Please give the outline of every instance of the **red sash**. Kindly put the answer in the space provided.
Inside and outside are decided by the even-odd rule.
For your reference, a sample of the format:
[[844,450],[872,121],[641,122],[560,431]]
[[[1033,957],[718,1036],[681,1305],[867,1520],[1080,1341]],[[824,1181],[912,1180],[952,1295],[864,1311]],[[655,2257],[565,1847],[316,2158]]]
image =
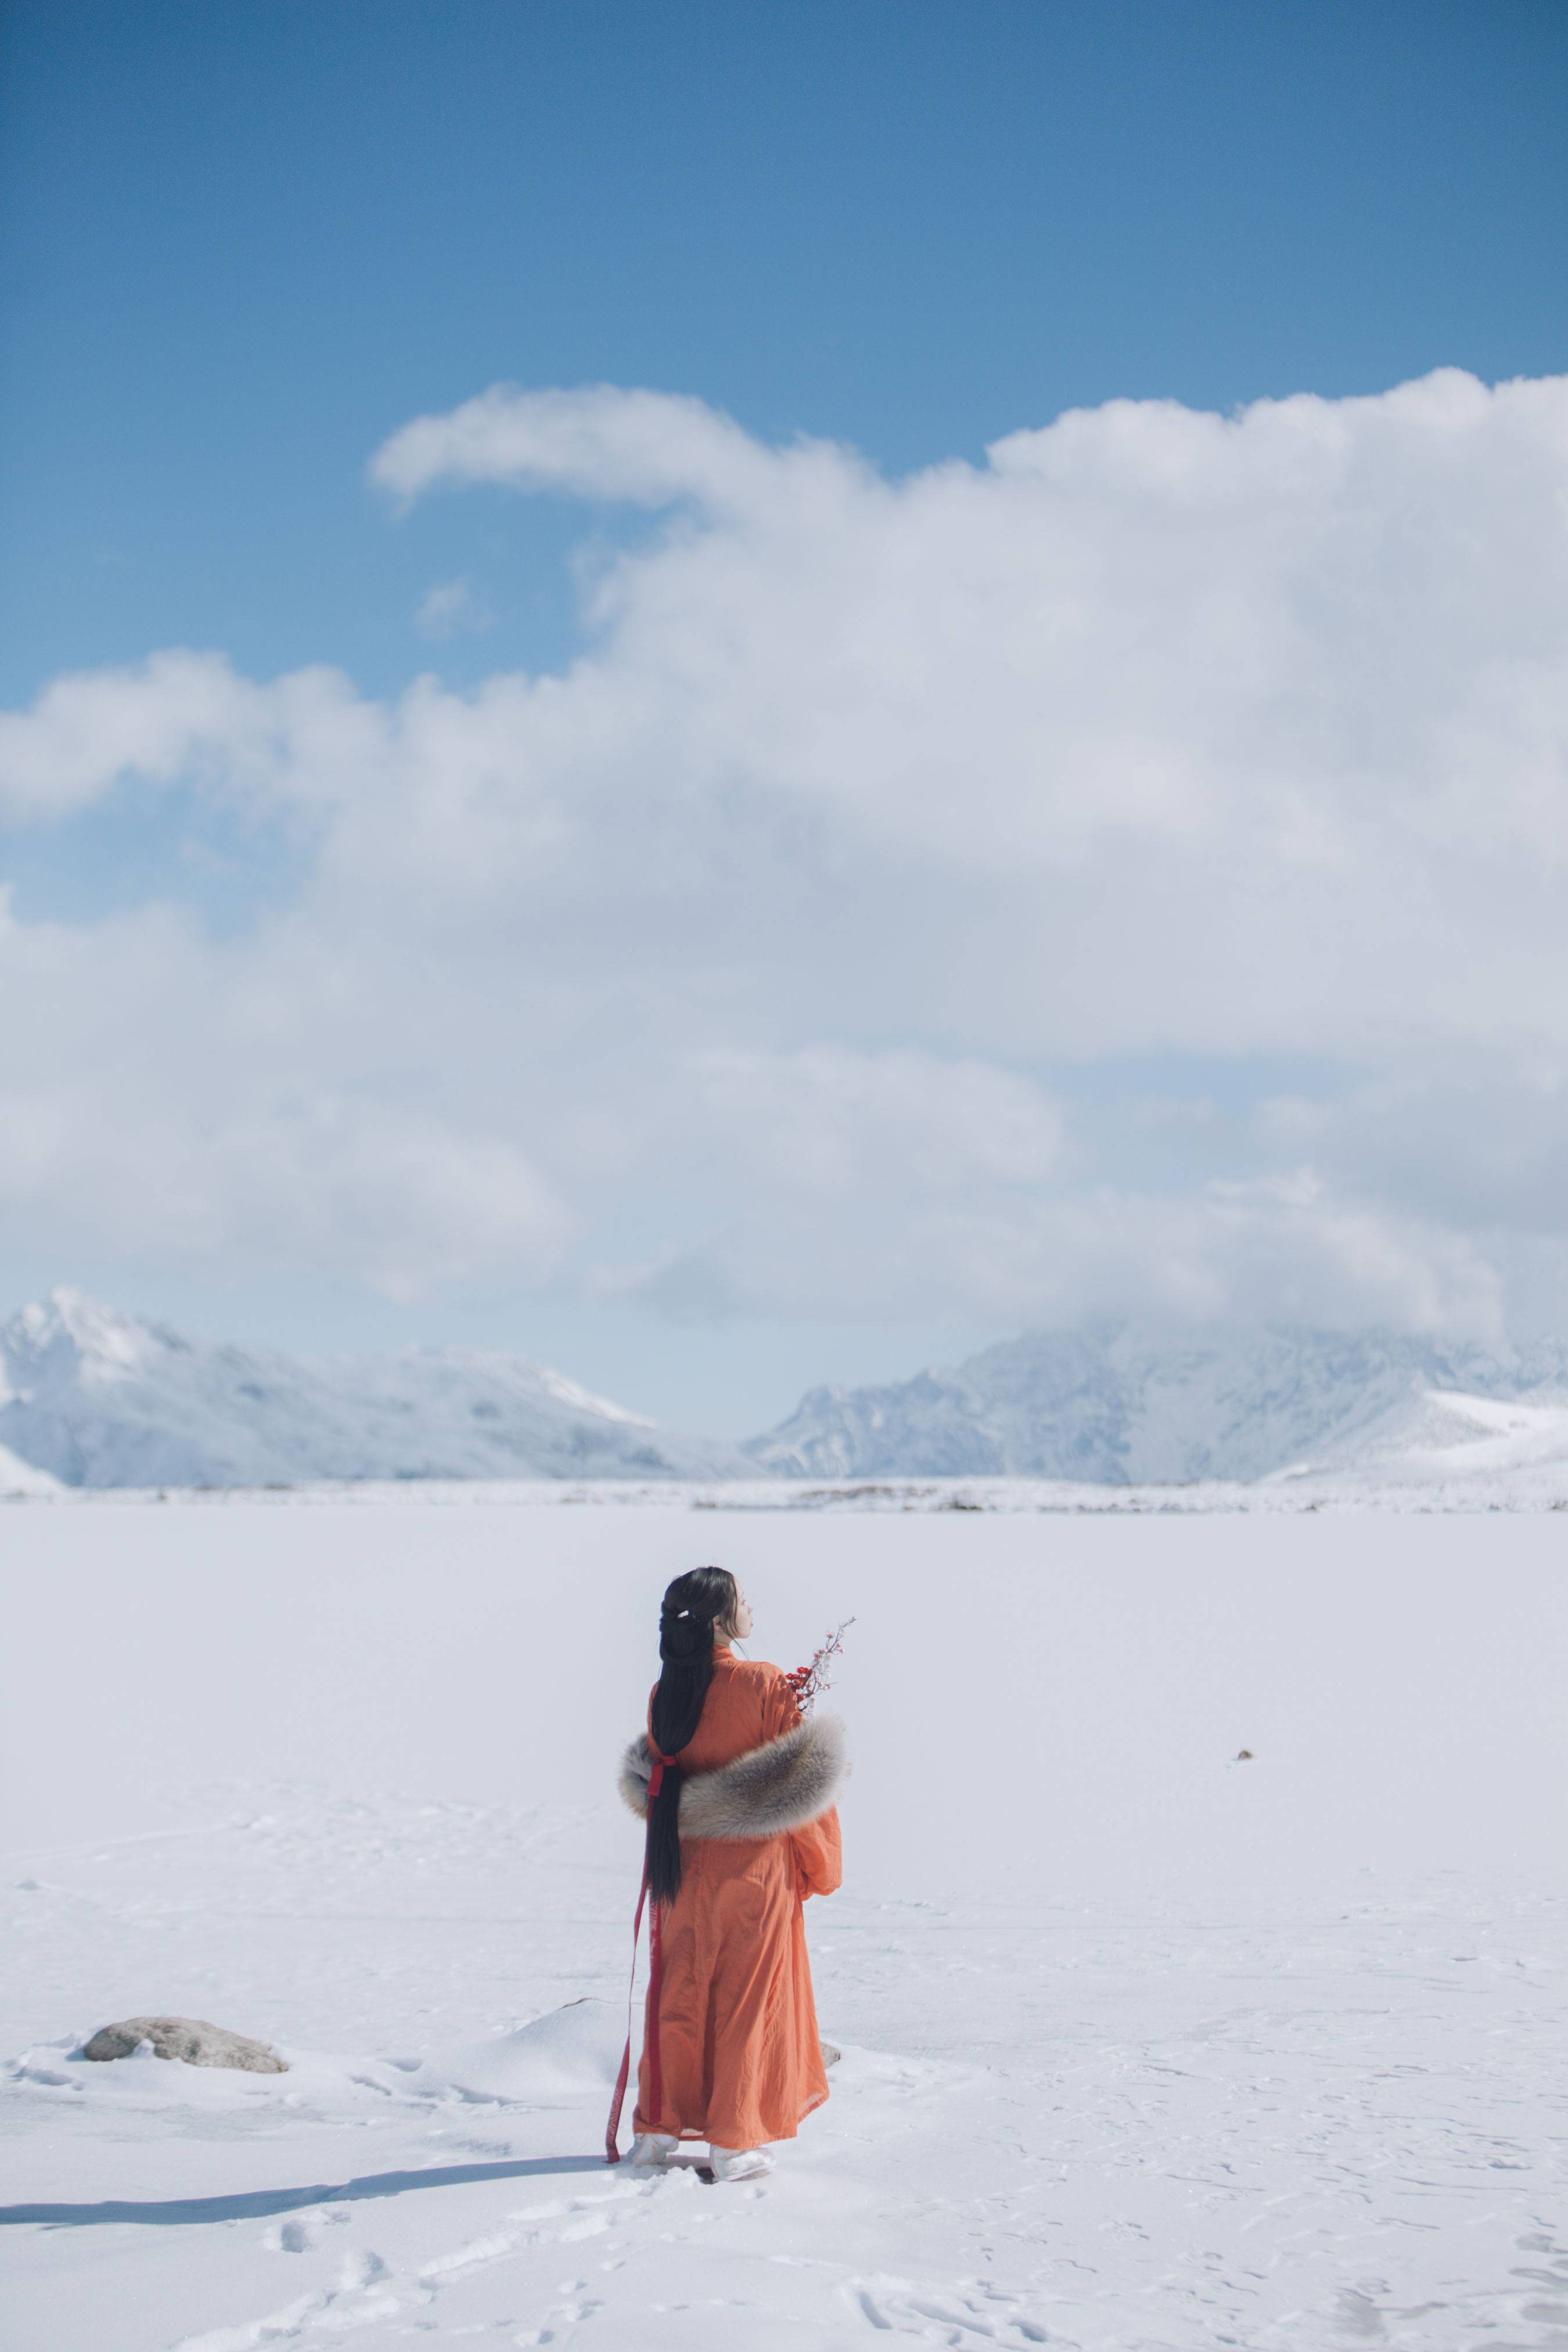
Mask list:
[[[659,2035],[659,2005],[661,1988],[661,1904],[653,1903],[649,1922],[650,1965],[647,2000],[647,2040],[649,2105],[655,2129],[662,2109],[662,2082]],[[631,1979],[628,1990],[628,2030],[606,2126],[606,2163],[619,2162],[618,2134],[630,2069],[637,1951],[647,1888],[647,1852],[635,1916]],[[651,1748],[653,1760],[647,1792],[649,1813],[662,1785],[665,1768],[676,1761]]]

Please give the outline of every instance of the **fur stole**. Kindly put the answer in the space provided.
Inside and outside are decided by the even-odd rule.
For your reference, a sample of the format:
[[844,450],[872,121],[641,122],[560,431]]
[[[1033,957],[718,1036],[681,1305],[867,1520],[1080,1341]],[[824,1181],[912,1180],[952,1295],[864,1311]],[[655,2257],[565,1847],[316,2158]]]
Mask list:
[[[830,1716],[813,1716],[788,1732],[710,1771],[681,1775],[679,1828],[682,1839],[768,1839],[813,1822],[835,1803],[848,1769],[845,1731],[839,1719]],[[646,1735],[632,1742],[623,1753],[618,1777],[619,1793],[631,1811],[645,1819],[652,1759]]]

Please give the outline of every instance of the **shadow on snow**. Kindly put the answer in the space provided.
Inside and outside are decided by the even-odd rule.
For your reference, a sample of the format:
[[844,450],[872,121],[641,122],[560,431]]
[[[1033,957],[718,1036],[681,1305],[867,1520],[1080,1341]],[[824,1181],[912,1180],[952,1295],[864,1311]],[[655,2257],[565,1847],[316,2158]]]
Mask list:
[[568,2173],[603,2172],[608,2168],[603,2156],[569,2156],[386,2172],[359,2177],[336,2186],[327,2184],[155,2202],[106,2200],[89,2204],[42,2203],[0,2207],[0,2225],[29,2223],[70,2226],[114,2224],[185,2225],[263,2218],[312,2206],[395,2196],[410,2190]]

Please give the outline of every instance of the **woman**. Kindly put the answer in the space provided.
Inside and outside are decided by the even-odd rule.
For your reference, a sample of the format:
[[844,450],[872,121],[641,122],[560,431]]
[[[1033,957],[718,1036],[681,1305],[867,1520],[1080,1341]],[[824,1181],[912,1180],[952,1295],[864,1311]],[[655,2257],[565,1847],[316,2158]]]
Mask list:
[[831,1717],[803,1720],[786,1677],[773,1665],[738,1659],[730,1644],[752,1632],[752,1612],[733,1576],[711,1566],[676,1578],[665,1593],[660,1620],[661,1676],[651,1696],[648,1733],[624,1755],[619,1783],[626,1802],[647,1820],[647,1864],[659,1984],[649,1988],[635,2123],[634,2166],[661,2169],[680,2140],[708,2140],[716,2179],[746,2179],[772,2168],[763,2143],[794,2137],[802,2118],[827,2098],[801,1911],[805,1896],[833,1892],[840,1883],[840,1838],[834,1801],[846,1771],[842,1729]]

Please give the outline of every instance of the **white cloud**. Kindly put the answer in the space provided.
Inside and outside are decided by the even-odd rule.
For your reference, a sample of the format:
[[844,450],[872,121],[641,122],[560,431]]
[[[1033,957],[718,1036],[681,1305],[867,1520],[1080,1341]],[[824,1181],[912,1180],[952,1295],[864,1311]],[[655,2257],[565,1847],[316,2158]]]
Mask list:
[[[704,799],[743,790],[776,822],[821,823],[841,849],[939,862],[1017,929],[1048,913],[1053,939],[1028,943],[1034,967],[1093,971],[1099,987],[1047,1040],[1054,1047],[1143,1045],[1161,1024],[1174,1043],[1342,1045],[1369,1019],[1471,1028],[1475,998],[1564,972],[1554,908],[1521,939],[1499,909],[1568,847],[1563,782],[1568,742],[1568,564],[1561,526],[1568,396],[1560,383],[1486,389],[1454,372],[1372,401],[1263,403],[1231,421],[1164,404],[1119,404],[997,445],[989,469],[950,465],[889,487],[852,458],[814,445],[731,464],[734,427],[710,418],[727,496],[708,525],[617,565],[598,595],[603,656],[574,682],[605,768]],[[407,488],[452,473],[465,476],[615,496],[705,496],[717,463],[688,404],[598,392],[582,397],[489,394],[428,432],[419,469],[398,436],[379,462]],[[1179,954],[1152,1023],[1145,947],[1153,937]],[[1468,926],[1473,965],[1459,982],[1448,923]],[[1325,990],[1322,958],[1349,967]]]
[[977,1062],[945,1063],[928,1054],[906,1050],[868,1054],[820,1045],[776,1055],[732,1047],[697,1057],[692,1072],[707,1132],[731,1157],[749,1187],[831,1200],[860,1192],[881,1198],[912,1185],[937,1192],[961,1192],[977,1185],[1037,1183],[1056,1174],[1064,1150],[1061,1110],[1035,1082]]
[[1177,1197],[1099,1187],[1047,1197],[905,1197],[893,1215],[865,1197],[826,1225],[805,1203],[782,1200],[742,1213],[728,1230],[650,1266],[625,1268],[616,1286],[679,1320],[817,1314],[827,1297],[843,1316],[896,1322],[917,1298],[927,1315],[974,1318],[1005,1328],[1070,1323],[1094,1314],[1141,1314],[1200,1322],[1304,1321],[1333,1328],[1373,1323],[1427,1333],[1458,1332],[1495,1341],[1506,1326],[1504,1278],[1484,1247],[1433,1221],[1345,1198],[1306,1168],[1252,1181],[1210,1181]]
[[[1568,1259],[1554,1171],[1568,1163],[1568,381],[1486,387],[1451,370],[1373,399],[1261,403],[1231,418],[1119,402],[893,483],[822,442],[771,450],[699,402],[648,393],[492,393],[394,436],[372,472],[402,499],[459,482],[670,508],[668,520],[591,591],[587,649],[563,677],[498,676],[469,694],[423,677],[385,705],[320,668],[255,684],[217,655],[163,652],[137,668],[64,677],[0,727],[0,809],[37,823],[91,805],[132,774],[300,814],[316,846],[295,899],[226,947],[152,913],[69,932],[13,923],[0,961],[45,1009],[36,1027],[0,1040],[0,1193],[19,1215],[283,1263],[344,1264],[395,1289],[492,1267],[646,1284],[673,1307],[907,1315],[943,1308],[1009,1321],[1115,1302],[1486,1327],[1507,1289],[1510,1230]],[[1346,1072],[1341,1103],[1276,1106],[1238,1128],[1235,1163],[1181,1185],[1097,1168],[1092,1124],[1039,1079],[1041,1065],[1180,1055],[1320,1056]],[[1484,1150],[1431,1073],[1485,1069]]]
[[767,499],[779,462],[729,419],[690,397],[599,386],[578,391],[492,389],[444,415],[419,418],[393,436],[372,460],[372,478],[406,500],[438,484],[503,482],[526,489],[553,489],[598,499],[617,499],[656,507],[689,496],[715,511],[741,511]]
[[291,940],[286,925],[247,947],[215,945],[177,912],[161,907],[86,929],[16,923],[0,909],[0,999],[27,1013],[0,1032],[0,1208],[7,1225],[66,1254],[82,1246],[347,1275],[395,1299],[506,1265],[530,1277],[548,1276],[574,1234],[574,1217],[524,1148],[485,1119],[482,1103],[414,1102],[392,1006],[390,1037],[372,1002],[379,976],[353,977],[319,941]]
[[466,579],[460,578],[434,584],[423,598],[416,614],[416,625],[422,635],[434,641],[442,641],[458,634],[481,632],[493,625],[494,617]]
[[357,698],[348,680],[326,667],[306,668],[263,687],[239,677],[222,655],[175,650],[156,654],[139,666],[65,675],[51,682],[27,713],[0,713],[0,818],[47,820],[64,817],[100,800],[119,782],[132,775],[163,783],[190,781],[276,803],[310,803],[335,798],[377,749],[381,715]]

